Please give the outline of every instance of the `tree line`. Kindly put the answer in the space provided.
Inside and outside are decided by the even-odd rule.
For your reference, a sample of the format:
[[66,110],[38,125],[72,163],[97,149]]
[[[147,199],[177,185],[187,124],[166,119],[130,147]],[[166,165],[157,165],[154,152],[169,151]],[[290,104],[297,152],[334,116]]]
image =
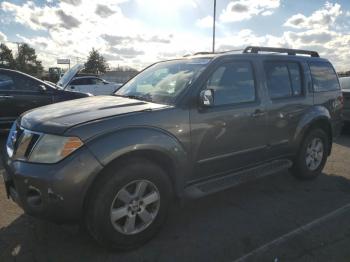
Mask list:
[[[17,70],[37,77],[41,77],[44,70],[42,64],[38,59],[34,48],[32,48],[27,44],[19,44],[18,51],[16,55],[13,54],[12,50],[5,45],[6,44],[0,43],[0,68],[3,68]],[[105,59],[98,50],[92,48],[87,58],[84,71],[85,73],[100,74],[105,73],[109,68],[109,66]]]
[[32,48],[27,44],[20,44],[18,47],[18,53],[14,57],[12,50],[5,45],[6,44],[0,43],[0,68],[4,68],[16,70],[38,77],[42,74],[43,70],[42,62],[38,60],[35,51],[36,50]]

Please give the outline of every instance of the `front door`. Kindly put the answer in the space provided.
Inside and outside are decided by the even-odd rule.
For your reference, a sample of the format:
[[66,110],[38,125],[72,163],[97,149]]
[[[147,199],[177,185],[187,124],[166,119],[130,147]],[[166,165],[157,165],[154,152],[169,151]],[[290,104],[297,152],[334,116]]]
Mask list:
[[264,161],[267,141],[266,138],[266,117],[264,105],[261,100],[262,94],[260,84],[255,79],[253,62],[245,61],[239,61],[235,62],[227,62],[220,65],[215,69],[207,81],[204,88],[214,90],[214,101],[212,106],[204,108],[196,108],[191,110],[190,115],[191,122],[192,156],[196,163],[191,181],[207,178],[210,176],[220,175],[248,166],[254,165]]

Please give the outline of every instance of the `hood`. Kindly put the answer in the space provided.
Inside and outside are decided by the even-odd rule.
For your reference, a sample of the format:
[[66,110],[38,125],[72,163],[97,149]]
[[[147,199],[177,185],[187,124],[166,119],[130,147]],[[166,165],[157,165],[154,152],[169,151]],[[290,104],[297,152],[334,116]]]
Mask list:
[[20,121],[21,126],[29,130],[47,133],[61,134],[71,127],[87,122],[109,117],[125,114],[168,107],[168,105],[157,104],[143,101],[120,97],[112,96],[94,96],[96,97],[91,97],[73,100],[54,104],[35,109],[28,112],[21,116]]
[[64,89],[75,76],[78,72],[84,68],[84,65],[80,64],[78,64],[74,66],[69,70],[61,77],[57,83],[57,84],[60,88]]

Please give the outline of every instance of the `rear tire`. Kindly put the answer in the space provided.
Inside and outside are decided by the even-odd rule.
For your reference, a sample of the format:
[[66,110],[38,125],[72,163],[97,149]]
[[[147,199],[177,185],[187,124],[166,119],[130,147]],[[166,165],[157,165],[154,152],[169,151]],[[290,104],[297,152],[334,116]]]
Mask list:
[[294,176],[300,179],[308,180],[316,178],[322,171],[325,165],[326,161],[328,157],[329,149],[329,140],[328,136],[324,130],[317,128],[318,129],[313,129],[309,132],[308,132],[301,145],[298,153],[295,159],[293,166],[291,170]]
[[172,187],[168,177],[164,170],[150,161],[140,158],[133,158],[108,169],[98,181],[89,197],[85,219],[89,233],[102,245],[114,250],[126,250],[136,248],[152,238],[160,229],[166,218],[169,204],[172,197]]

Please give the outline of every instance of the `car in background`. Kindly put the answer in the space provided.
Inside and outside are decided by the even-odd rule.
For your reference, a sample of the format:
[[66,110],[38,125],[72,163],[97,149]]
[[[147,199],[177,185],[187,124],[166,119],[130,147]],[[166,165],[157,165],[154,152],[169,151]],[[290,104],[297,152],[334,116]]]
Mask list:
[[111,95],[120,88],[122,84],[115,83],[109,82],[103,79],[96,76],[90,76],[92,75],[84,76],[79,76],[79,72],[85,67],[79,63],[66,72],[60,79],[57,84],[61,89],[65,90],[78,92],[96,95]]
[[12,124],[22,113],[31,109],[50,104],[63,101],[86,97],[89,95],[85,94],[61,90],[56,86],[54,85],[18,71],[6,69],[0,69],[0,131],[3,132],[9,129]]
[[341,77],[343,78],[339,78],[342,90],[344,102],[343,117],[345,122],[350,122],[350,77]]

